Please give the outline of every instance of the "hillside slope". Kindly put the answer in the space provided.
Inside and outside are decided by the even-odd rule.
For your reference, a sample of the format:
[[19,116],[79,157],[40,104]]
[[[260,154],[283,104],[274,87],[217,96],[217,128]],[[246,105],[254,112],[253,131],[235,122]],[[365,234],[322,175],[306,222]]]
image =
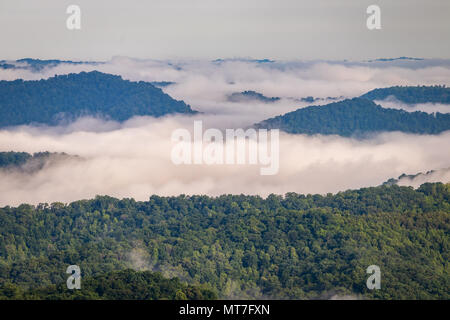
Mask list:
[[408,104],[429,103],[435,103],[450,104],[450,88],[443,86],[393,86],[395,87],[381,88],[374,89],[360,97],[372,100],[383,100],[389,97],[393,97],[397,100]]
[[115,75],[105,74],[97,71],[86,73],[63,75],[53,77],[46,80],[32,81],[17,80],[13,81],[0,81],[0,127],[34,123],[42,123],[52,125],[56,124],[63,120],[72,120],[78,117],[87,115],[98,116],[118,121],[123,121],[135,116],[153,116],[157,117],[173,113],[195,113],[192,109],[182,101],[175,100],[154,85],[144,82],[132,82]]
[[428,134],[437,134],[450,129],[450,114],[446,114],[436,113],[435,115],[422,112],[408,112],[401,110],[384,108],[367,99],[359,98],[353,98],[321,106],[312,106],[304,108],[279,116],[265,120],[255,125],[258,128],[279,129],[289,133],[298,134],[322,134],[329,135],[334,134],[343,136],[362,135],[369,133],[388,131],[399,131],[407,133]]
[[[149,201],[121,200],[109,197],[99,197],[67,204],[57,203],[50,205],[8,207],[0,208],[0,288],[8,283],[24,288],[34,288],[62,284],[68,279],[65,270],[69,264],[78,264],[86,278],[132,267],[138,263],[152,270],[179,277],[193,284],[205,285],[217,291],[222,298],[319,298],[334,293],[386,299],[449,299],[450,223],[450,184],[423,184],[418,190],[408,187],[388,186],[351,190],[333,195],[303,195],[290,193],[283,196],[271,195],[265,199],[258,196],[228,195],[217,197],[200,196],[150,197]],[[378,264],[382,273],[382,290],[371,291],[366,288],[366,267]]]

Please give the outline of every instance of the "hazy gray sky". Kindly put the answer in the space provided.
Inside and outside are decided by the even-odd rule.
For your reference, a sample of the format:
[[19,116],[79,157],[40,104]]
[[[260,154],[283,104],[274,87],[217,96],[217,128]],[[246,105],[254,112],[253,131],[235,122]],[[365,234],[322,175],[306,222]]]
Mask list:
[[[0,59],[16,59],[25,57],[103,60],[119,55],[141,58],[218,58],[241,57],[284,59],[351,59],[358,60],[385,57],[409,56],[431,58],[450,58],[450,0],[221,0],[151,0],[147,1],[131,0],[122,1],[100,0],[41,0],[37,1],[11,0],[0,0]],[[366,7],[374,3],[381,7],[381,30],[368,30],[366,26]],[[66,25],[66,9],[71,3],[81,7],[81,30],[67,30]]]

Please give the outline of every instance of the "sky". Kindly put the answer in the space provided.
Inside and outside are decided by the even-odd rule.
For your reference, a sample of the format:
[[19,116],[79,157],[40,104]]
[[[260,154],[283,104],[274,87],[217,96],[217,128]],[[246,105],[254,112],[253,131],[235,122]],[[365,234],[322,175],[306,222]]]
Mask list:
[[[427,58],[450,58],[450,0],[307,0],[228,0],[224,1],[206,0],[156,0],[146,1],[132,0],[122,1],[100,0],[45,0],[35,1],[13,0],[0,0],[0,17],[1,59],[17,59],[28,57],[44,59],[107,60],[115,56],[126,56],[139,58],[166,59],[182,58],[205,59],[240,57],[265,58],[280,60],[344,60],[361,60],[378,58],[407,56]],[[367,15],[366,10],[370,4],[377,4],[381,10],[381,30],[369,30],[366,26]],[[69,16],[66,12],[67,7],[74,4],[81,8],[81,30],[67,30],[66,21]]]

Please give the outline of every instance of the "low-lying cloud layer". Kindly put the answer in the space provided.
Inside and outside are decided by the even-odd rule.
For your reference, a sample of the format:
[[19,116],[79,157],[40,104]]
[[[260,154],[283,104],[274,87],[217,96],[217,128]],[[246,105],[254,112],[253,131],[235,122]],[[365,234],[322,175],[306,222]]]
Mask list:
[[[280,135],[280,168],[278,174],[271,176],[261,176],[258,165],[174,165],[171,160],[171,151],[174,144],[171,140],[172,131],[178,128],[192,129],[194,119],[201,119],[201,114],[194,117],[175,116],[162,119],[145,118],[135,118],[123,124],[116,124],[116,129],[105,131],[66,131],[61,128],[41,129],[26,127],[0,131],[0,150],[18,150],[32,152],[47,150],[53,152],[63,152],[81,156],[83,160],[75,159],[56,163],[32,174],[12,171],[0,171],[0,205],[15,205],[25,202],[34,204],[55,201],[68,202],[79,199],[90,198],[98,194],[105,194],[117,197],[132,197],[144,201],[152,194],[166,195],[193,194],[217,195],[230,193],[258,194],[265,196],[271,193],[283,194],[287,192],[312,193],[324,193],[368,186],[378,185],[392,177],[397,177],[401,174],[423,172],[433,168],[444,168],[449,166],[450,152],[450,131],[434,136],[385,133],[366,140],[357,140],[333,136]],[[106,126],[101,120],[90,119],[90,123],[94,128]]]
[[[297,99],[310,96],[322,99],[320,105],[332,100],[327,97],[355,97],[375,88],[397,85],[419,85],[450,84],[450,65],[448,61],[385,63],[288,62],[278,63],[235,60],[216,62],[186,61],[170,62],[133,59],[120,57],[99,65],[77,65],[63,64],[38,73],[22,69],[0,69],[0,80],[47,78],[56,74],[94,70],[121,75],[126,79],[152,81],[174,81],[173,85],[164,88],[165,92],[190,104],[192,108],[204,112],[193,116],[170,116],[158,119],[147,117],[134,118],[124,123],[88,118],[81,119],[67,126],[53,127],[33,127],[25,126],[0,130],[0,151],[63,152],[84,158],[56,162],[37,172],[0,171],[0,205],[17,205],[24,202],[33,204],[58,201],[68,202],[101,194],[145,200],[152,194],[166,195],[197,194],[219,195],[226,193],[267,195],[271,193],[283,194],[287,192],[312,193],[325,193],[380,184],[403,173],[411,174],[450,167],[450,131],[435,136],[394,133],[384,133],[362,140],[332,136],[313,136],[280,134],[280,169],[277,175],[261,177],[259,165],[174,165],[170,157],[173,144],[171,138],[172,132],[180,127],[192,130],[194,120],[203,120],[205,126],[222,129],[246,127],[264,119],[309,105]],[[281,97],[280,101],[273,103],[235,103],[227,100],[229,93],[253,90],[271,97]],[[390,101],[383,101],[384,107],[424,110],[428,112],[442,111],[449,107],[444,105],[420,106],[409,106]],[[448,182],[448,175],[437,172],[433,180]]]
[[[12,80],[20,78],[27,80],[45,79],[54,75],[96,70],[107,73],[120,75],[125,79],[136,81],[169,81],[175,83],[164,88],[165,92],[177,99],[182,100],[191,105],[193,109],[211,114],[232,117],[232,126],[237,127],[246,126],[311,104],[297,100],[309,96],[325,99],[312,104],[324,104],[333,101],[327,97],[336,98],[342,97],[346,98],[359,96],[373,89],[398,85],[450,85],[450,60],[397,60],[385,62],[351,62],[317,61],[265,62],[241,59],[236,59],[213,61],[166,61],[133,59],[126,57],[115,57],[109,61],[95,65],[91,64],[69,64],[65,63],[36,72],[25,69],[0,69],[0,80]],[[279,102],[268,104],[256,101],[253,103],[235,103],[228,101],[228,96],[234,92],[240,92],[252,89],[269,97],[280,97]]]

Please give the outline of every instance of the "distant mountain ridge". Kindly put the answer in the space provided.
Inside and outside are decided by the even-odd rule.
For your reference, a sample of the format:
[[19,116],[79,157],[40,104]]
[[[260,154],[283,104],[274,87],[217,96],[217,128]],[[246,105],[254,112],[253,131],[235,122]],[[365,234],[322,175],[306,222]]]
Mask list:
[[1,152],[0,150],[0,173],[3,171],[29,173],[33,173],[37,172],[47,166],[49,166],[69,160],[76,160],[80,161],[83,159],[81,157],[74,155],[70,155],[65,153],[49,152],[47,151],[43,152],[39,152],[32,154],[25,152],[13,152],[15,151]]
[[[102,64],[105,62],[89,61],[82,61],[60,60],[57,59],[45,60],[29,58],[25,58],[13,61],[0,60],[0,69],[29,69],[34,72],[38,72],[42,70],[47,67],[55,67],[58,65],[63,63],[68,64],[78,65],[82,64],[97,65]],[[26,66],[21,65],[25,62]]]
[[93,71],[73,74],[55,76],[46,80],[32,81],[17,80],[13,81],[0,81],[0,127],[37,123],[52,125],[58,124],[62,120],[72,120],[81,116],[98,116],[118,121],[124,121],[134,116],[153,116],[158,117],[168,114],[179,113],[190,114],[197,113],[191,107],[182,101],[175,100],[161,90],[150,83],[141,81],[135,82],[124,80],[119,76]]
[[396,100],[409,104],[428,103],[435,103],[450,104],[450,89],[444,85],[439,85],[435,86],[397,86],[385,88],[377,88],[361,96],[361,98],[365,98],[371,100],[384,100],[390,97],[395,97]]
[[422,58],[409,57],[401,56],[403,57],[393,58],[381,58],[370,60],[367,61],[370,62],[391,62],[393,61],[404,60],[419,61],[426,60]]
[[271,103],[276,102],[280,100],[280,97],[268,97],[258,92],[253,91],[249,90],[251,91],[235,92],[228,96],[228,100],[232,102],[249,102],[254,101],[266,103]]
[[445,114],[437,113],[433,115],[422,112],[408,112],[401,110],[384,108],[367,99],[361,98],[354,98],[319,106],[312,106],[299,109],[289,113],[265,120],[255,125],[256,128],[279,129],[292,134],[316,134],[350,136],[358,136],[371,133],[390,131],[399,131],[408,133],[427,134],[437,134],[450,129],[450,114]]

